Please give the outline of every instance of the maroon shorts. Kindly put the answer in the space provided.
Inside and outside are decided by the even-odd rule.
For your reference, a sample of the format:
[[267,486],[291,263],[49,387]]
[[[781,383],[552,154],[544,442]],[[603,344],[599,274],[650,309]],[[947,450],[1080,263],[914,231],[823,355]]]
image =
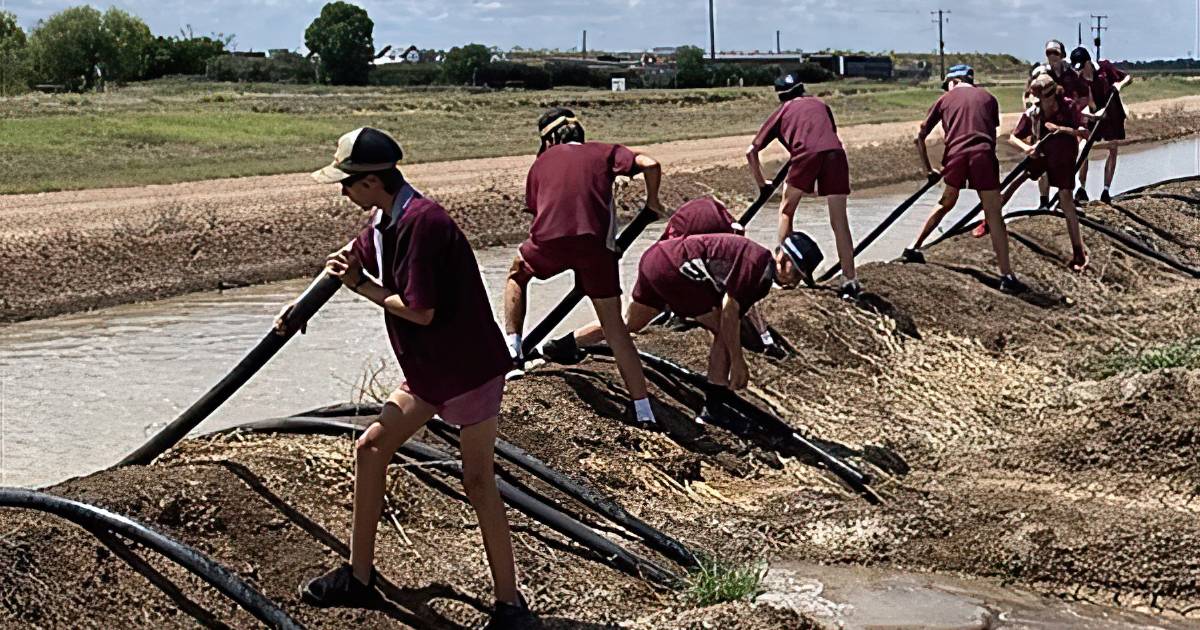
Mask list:
[[793,158],[785,181],[788,186],[796,188],[807,194],[815,193],[820,196],[837,195],[849,195],[851,191],[849,166],[846,152],[840,148],[821,152],[799,158]]
[[[447,400],[439,405],[428,404],[435,407],[437,413],[445,422],[458,426],[469,426],[483,422],[499,415],[505,382],[505,375],[499,375],[480,386]],[[400,384],[401,389],[419,399],[423,400],[419,394],[411,390],[406,380]]]
[[[722,296],[711,282],[695,280],[673,270],[674,266],[660,249],[651,249],[644,254],[639,275],[632,292],[631,299],[636,302],[659,309],[669,308],[673,314],[681,317],[696,318],[721,307]],[[769,256],[764,256],[757,265],[753,276],[758,281],[733,293],[733,298],[738,302],[742,316],[755,304],[767,296],[774,280],[774,260]],[[647,275],[640,271],[648,268],[672,271]]]
[[1110,116],[1099,121],[1099,130],[1096,134],[1096,142],[1126,140],[1125,117]]
[[1030,180],[1037,180],[1045,173],[1050,186],[1062,190],[1075,190],[1075,159],[1056,158],[1052,159],[1042,154],[1031,159],[1028,165],[1027,172]]
[[540,243],[528,239],[520,246],[519,252],[524,272],[537,279],[548,279],[569,270],[574,272],[576,283],[587,297],[595,300],[621,296],[619,262],[618,254],[608,248],[603,238],[588,235],[559,238]]
[[957,189],[969,189],[979,191],[1000,190],[999,163],[994,151],[986,151],[973,151],[952,156],[943,162],[942,176],[945,184]]

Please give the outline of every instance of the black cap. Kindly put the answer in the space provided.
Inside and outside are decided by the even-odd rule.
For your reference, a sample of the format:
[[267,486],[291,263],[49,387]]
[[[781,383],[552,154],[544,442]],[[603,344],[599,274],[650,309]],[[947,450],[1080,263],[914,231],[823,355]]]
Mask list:
[[823,255],[817,243],[805,233],[797,231],[789,235],[780,245],[782,250],[810,284],[812,275],[823,259]]
[[1070,61],[1075,70],[1079,70],[1091,60],[1090,54],[1087,48],[1081,46],[1072,50],[1070,57]]
[[344,134],[339,139],[333,162],[324,168],[311,174],[320,183],[337,183],[356,174],[382,171],[394,168],[403,157],[403,151],[398,142],[385,132],[373,128],[363,127]]
[[561,125],[578,122],[576,117],[573,111],[564,107],[554,107],[541,115],[537,122],[539,136],[544,138],[550,134]]
[[774,83],[774,88],[776,93],[780,98],[789,97],[802,96],[805,92],[805,86],[800,80],[798,73],[792,72],[779,77]]

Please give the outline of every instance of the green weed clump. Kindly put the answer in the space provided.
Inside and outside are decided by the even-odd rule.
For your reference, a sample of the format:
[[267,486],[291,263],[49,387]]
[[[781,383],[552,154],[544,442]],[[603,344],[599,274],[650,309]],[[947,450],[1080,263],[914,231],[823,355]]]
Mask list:
[[765,573],[765,564],[760,562],[737,564],[709,558],[701,558],[698,567],[689,574],[684,594],[686,599],[694,605],[701,607],[727,602],[750,600],[761,592],[761,583]]
[[1106,378],[1125,372],[1147,373],[1157,370],[1171,368],[1200,368],[1200,338],[1187,340],[1153,348],[1148,348],[1133,352],[1119,351],[1103,357],[1093,364],[1092,371],[1098,378]]

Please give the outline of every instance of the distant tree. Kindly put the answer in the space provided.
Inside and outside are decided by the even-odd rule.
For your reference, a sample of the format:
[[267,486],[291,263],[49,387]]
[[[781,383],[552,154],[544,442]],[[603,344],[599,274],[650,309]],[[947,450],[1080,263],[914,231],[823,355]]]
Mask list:
[[492,52],[485,46],[473,43],[464,46],[451,48],[444,59],[443,68],[447,82],[453,84],[474,83],[477,79],[477,72],[490,63]]
[[328,83],[350,85],[363,85],[367,83],[375,50],[373,42],[373,23],[364,9],[341,1],[326,4],[319,15],[305,30],[305,44],[308,49],[319,56],[322,77]]
[[140,18],[111,6],[102,16],[102,26],[104,37],[104,48],[101,64],[106,81],[125,82],[141,78],[147,68],[149,48],[154,38],[148,26]]
[[702,49],[694,46],[682,46],[676,50],[676,77],[678,87],[705,87],[709,85],[710,79],[709,71],[705,65],[704,58],[705,54]]
[[88,5],[66,9],[40,22],[32,33],[29,44],[35,77],[39,80],[62,84],[74,90],[95,88],[98,68],[105,80],[122,82],[139,78],[147,65],[149,47],[153,39],[149,29],[141,19],[118,9],[111,8],[103,14]]
[[188,75],[205,74],[208,60],[226,53],[228,44],[234,37],[222,34],[216,34],[208,36],[195,36],[189,28],[176,37],[156,37],[149,48],[148,65],[144,74],[144,78],[156,78],[169,75]]
[[18,25],[14,14],[6,12],[0,12],[0,96],[4,96],[25,91],[28,87],[29,66],[28,55],[28,44],[25,32]]

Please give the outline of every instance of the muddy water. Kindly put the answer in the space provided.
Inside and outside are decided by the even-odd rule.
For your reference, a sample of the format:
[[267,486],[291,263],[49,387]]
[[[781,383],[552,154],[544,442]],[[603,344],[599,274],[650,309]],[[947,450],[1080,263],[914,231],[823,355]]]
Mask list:
[[[0,484],[39,486],[108,467],[188,406],[222,376],[265,333],[278,306],[302,291],[307,281],[298,280],[217,293],[204,293],[0,327]],[[355,397],[362,374],[386,365],[385,381],[393,384],[399,376],[389,353],[378,308],[344,291],[311,321],[308,335],[298,337],[199,430],[216,430],[246,420],[283,415]],[[1192,139],[1123,154],[1114,189],[1119,190],[1172,177],[1200,173],[1200,141]],[[861,237],[915,188],[911,185],[858,192],[851,200],[850,210],[855,234]],[[917,230],[938,192],[934,189],[862,256],[864,260],[893,259]],[[496,308],[514,247],[484,249],[477,253]],[[529,327],[569,288],[570,278],[562,277],[532,287]],[[832,242],[823,204],[812,199],[805,202],[797,216],[798,228],[809,232],[824,245]],[[774,206],[768,206],[750,226],[751,237],[766,244],[775,237]],[[657,236],[658,227],[637,242],[624,264],[625,287],[630,287],[638,258]],[[1027,185],[1010,207],[1036,206],[1035,187]],[[589,321],[591,311],[582,305],[559,330]],[[1097,195],[1102,162],[1093,162],[1093,196]],[[973,195],[965,192],[962,206],[973,204]],[[827,258],[834,259],[832,246],[826,246]]]

